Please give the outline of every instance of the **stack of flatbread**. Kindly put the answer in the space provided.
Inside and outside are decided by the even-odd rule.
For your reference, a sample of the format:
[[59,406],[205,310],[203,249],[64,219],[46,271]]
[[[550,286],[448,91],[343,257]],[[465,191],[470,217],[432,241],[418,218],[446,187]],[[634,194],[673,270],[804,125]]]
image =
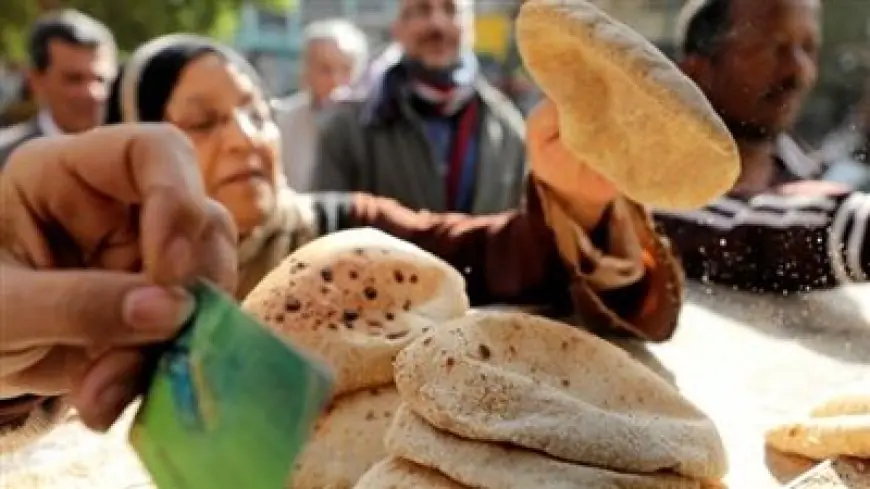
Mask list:
[[396,361],[396,383],[402,403],[384,440],[389,456],[362,477],[355,489],[442,488],[515,489],[619,489],[688,489],[714,486],[726,472],[724,449],[714,424],[669,384],[620,349],[584,331],[530,315],[504,312],[475,312],[423,335],[400,353]]
[[318,356],[333,369],[336,377],[335,394],[330,407],[317,424],[312,438],[293,471],[290,487],[296,489],[350,489],[365,471],[385,456],[383,438],[399,402],[393,379],[393,360],[401,349],[430,329],[465,314],[468,309],[464,278],[449,265],[415,246],[370,228],[336,233],[315,241],[298,250],[263,280],[244,301],[243,308],[297,347]]
[[765,436],[768,445],[782,452],[798,455],[815,460],[822,460],[843,456],[870,459],[870,393],[869,389],[862,393],[841,393],[834,396],[810,410],[808,415],[797,419],[785,422],[768,430]]

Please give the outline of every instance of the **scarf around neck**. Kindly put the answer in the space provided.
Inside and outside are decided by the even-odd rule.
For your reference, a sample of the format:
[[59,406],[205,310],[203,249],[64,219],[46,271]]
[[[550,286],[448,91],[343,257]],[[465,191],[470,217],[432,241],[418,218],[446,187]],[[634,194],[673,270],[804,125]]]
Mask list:
[[478,61],[473,53],[466,51],[454,65],[445,69],[432,69],[406,56],[400,59],[399,67],[406,78],[405,93],[409,92],[413,103],[421,113],[428,137],[438,160],[444,164],[445,200],[449,211],[471,212],[477,171],[480,111],[480,102],[477,98],[475,83],[478,72]]
[[412,95],[422,102],[434,108],[439,114],[449,117],[455,115],[465,108],[474,97],[476,92],[474,84],[479,72],[479,62],[473,52],[463,52],[458,61],[452,66],[442,69],[433,69],[425,66],[417,60],[404,56],[400,59],[399,63],[407,77],[408,87]]

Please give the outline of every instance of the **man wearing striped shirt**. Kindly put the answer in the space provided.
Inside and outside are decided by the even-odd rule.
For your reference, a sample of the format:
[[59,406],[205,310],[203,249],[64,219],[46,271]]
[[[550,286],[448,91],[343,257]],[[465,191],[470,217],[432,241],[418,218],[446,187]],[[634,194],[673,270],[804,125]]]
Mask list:
[[867,238],[870,215],[870,196],[834,184],[817,180],[825,168],[811,159],[787,133],[795,121],[805,97],[816,81],[821,7],[818,0],[692,0],[683,10],[680,67],[699,85],[736,137],[742,160],[742,173],[732,192],[703,209],[691,212],[657,212],[657,220],[680,254],[689,277],[756,291],[807,291],[867,279],[870,274],[870,242]]

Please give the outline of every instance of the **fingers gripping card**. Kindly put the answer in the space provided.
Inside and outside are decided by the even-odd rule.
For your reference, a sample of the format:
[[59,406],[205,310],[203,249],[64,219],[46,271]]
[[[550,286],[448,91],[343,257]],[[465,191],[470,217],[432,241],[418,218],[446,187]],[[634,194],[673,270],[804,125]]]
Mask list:
[[324,366],[287,344],[240,310],[233,300],[209,284],[201,283],[193,288],[198,310],[181,335],[163,350],[130,434],[130,440],[139,457],[160,489],[281,489],[287,485],[292,465],[308,438],[316,420],[330,398],[332,377]]

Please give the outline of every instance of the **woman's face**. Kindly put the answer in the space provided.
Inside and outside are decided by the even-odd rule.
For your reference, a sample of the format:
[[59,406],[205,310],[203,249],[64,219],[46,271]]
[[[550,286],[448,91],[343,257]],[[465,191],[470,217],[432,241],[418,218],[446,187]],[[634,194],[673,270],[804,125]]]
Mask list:
[[190,62],[184,69],[166,107],[166,119],[184,131],[192,141],[198,154],[199,163],[209,195],[230,210],[242,235],[247,234],[264,221],[276,205],[279,135],[262,94],[249,77],[225,59],[215,54],[206,54]]

